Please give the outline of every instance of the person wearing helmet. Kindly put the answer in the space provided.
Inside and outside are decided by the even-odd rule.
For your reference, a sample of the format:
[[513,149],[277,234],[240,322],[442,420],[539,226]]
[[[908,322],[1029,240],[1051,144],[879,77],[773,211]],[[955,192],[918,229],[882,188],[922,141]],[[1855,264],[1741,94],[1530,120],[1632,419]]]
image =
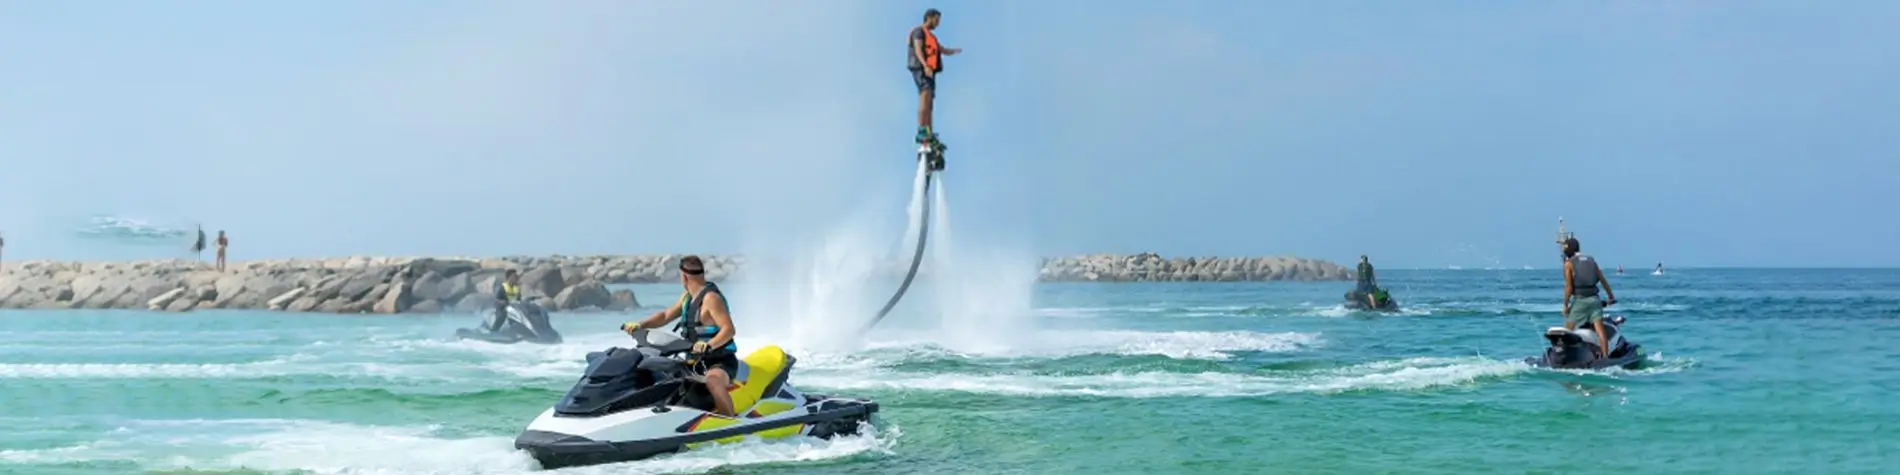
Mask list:
[[[1572,236],[1563,242],[1565,287],[1563,303],[1566,330],[1573,330],[1585,323],[1592,324],[1597,335],[1606,335],[1603,325],[1604,308],[1616,302],[1612,288],[1594,258],[1580,252],[1580,242]],[[1609,338],[1597,338],[1603,357],[1610,355]],[[1600,300],[1597,293],[1599,285],[1608,300]]]

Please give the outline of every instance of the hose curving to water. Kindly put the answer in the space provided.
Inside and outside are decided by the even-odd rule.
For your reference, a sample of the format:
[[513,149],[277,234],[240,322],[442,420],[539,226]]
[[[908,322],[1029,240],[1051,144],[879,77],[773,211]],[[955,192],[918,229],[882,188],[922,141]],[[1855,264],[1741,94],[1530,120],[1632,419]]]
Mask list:
[[[888,315],[894,307],[901,299],[913,281],[923,258],[929,231],[930,215],[931,211],[930,206],[929,193],[932,182],[935,178],[935,173],[927,170],[923,185],[919,192],[921,211],[918,215],[920,221],[917,226],[918,232],[916,239],[912,262],[909,267],[903,280],[893,295],[876,315],[874,319],[864,327],[864,331],[868,331]],[[921,152],[919,162],[921,168],[930,166]]]

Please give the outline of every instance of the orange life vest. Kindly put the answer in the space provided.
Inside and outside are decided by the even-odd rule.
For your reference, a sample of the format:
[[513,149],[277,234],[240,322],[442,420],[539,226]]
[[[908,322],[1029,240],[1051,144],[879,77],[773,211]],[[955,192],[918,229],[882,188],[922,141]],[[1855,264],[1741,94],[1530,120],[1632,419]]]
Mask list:
[[924,33],[924,43],[922,46],[924,57],[924,66],[933,72],[942,72],[941,59],[941,46],[935,36],[928,28],[924,28],[920,26],[919,29]]

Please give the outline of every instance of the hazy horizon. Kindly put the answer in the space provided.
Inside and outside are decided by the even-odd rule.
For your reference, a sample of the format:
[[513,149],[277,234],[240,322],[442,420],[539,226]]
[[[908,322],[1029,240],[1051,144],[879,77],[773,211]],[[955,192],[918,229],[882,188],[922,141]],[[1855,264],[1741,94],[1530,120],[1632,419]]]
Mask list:
[[1792,5],[1769,2],[1324,4],[1068,1],[955,4],[896,2],[674,4],[580,1],[551,4],[439,0],[418,2],[120,4],[12,3],[0,7],[0,62],[11,82],[0,96],[0,235],[6,260],[179,258],[184,244],[137,245],[77,234],[97,214],[232,232],[232,260],[347,255],[498,255],[806,252],[839,233],[896,235],[905,226],[916,96],[900,57],[904,34],[930,6],[946,12],[939,36],[965,53],[947,59],[937,106],[937,127],[951,147],[945,185],[960,247],[984,245],[1037,255],[1155,252],[1167,256],[1300,256],[1350,264],[1365,253],[1382,268],[1550,268],[1558,216],[1604,263],[1633,269],[1739,267],[1900,267],[1900,223],[1879,216],[1900,201],[1900,90],[1900,57],[1882,53],[1900,5],[1866,0]]

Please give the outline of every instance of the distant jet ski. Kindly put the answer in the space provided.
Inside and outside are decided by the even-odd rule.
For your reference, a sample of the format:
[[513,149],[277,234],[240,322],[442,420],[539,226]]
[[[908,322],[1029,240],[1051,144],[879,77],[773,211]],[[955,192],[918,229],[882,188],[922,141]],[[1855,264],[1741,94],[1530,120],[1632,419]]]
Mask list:
[[528,302],[515,302],[508,305],[506,317],[497,322],[497,316],[490,310],[488,320],[479,328],[460,328],[455,333],[458,338],[508,344],[523,342],[542,344],[560,344],[563,340],[561,336],[551,325],[547,311],[539,305]]
[[1350,291],[1345,294],[1343,306],[1350,310],[1365,310],[1385,312],[1398,311],[1398,304],[1385,289],[1375,288],[1371,293],[1373,300],[1377,303],[1377,307],[1369,306],[1367,300],[1367,293],[1356,290]]
[[1631,342],[1623,337],[1619,327],[1627,320],[1621,316],[1612,316],[1603,320],[1604,329],[1610,336],[1611,354],[1602,356],[1594,329],[1588,324],[1573,330],[1567,330],[1562,327],[1552,327],[1544,334],[1550,345],[1543,355],[1525,358],[1526,363],[1532,366],[1557,369],[1581,369],[1594,370],[1615,367],[1637,369],[1643,362],[1646,355],[1640,345]]

